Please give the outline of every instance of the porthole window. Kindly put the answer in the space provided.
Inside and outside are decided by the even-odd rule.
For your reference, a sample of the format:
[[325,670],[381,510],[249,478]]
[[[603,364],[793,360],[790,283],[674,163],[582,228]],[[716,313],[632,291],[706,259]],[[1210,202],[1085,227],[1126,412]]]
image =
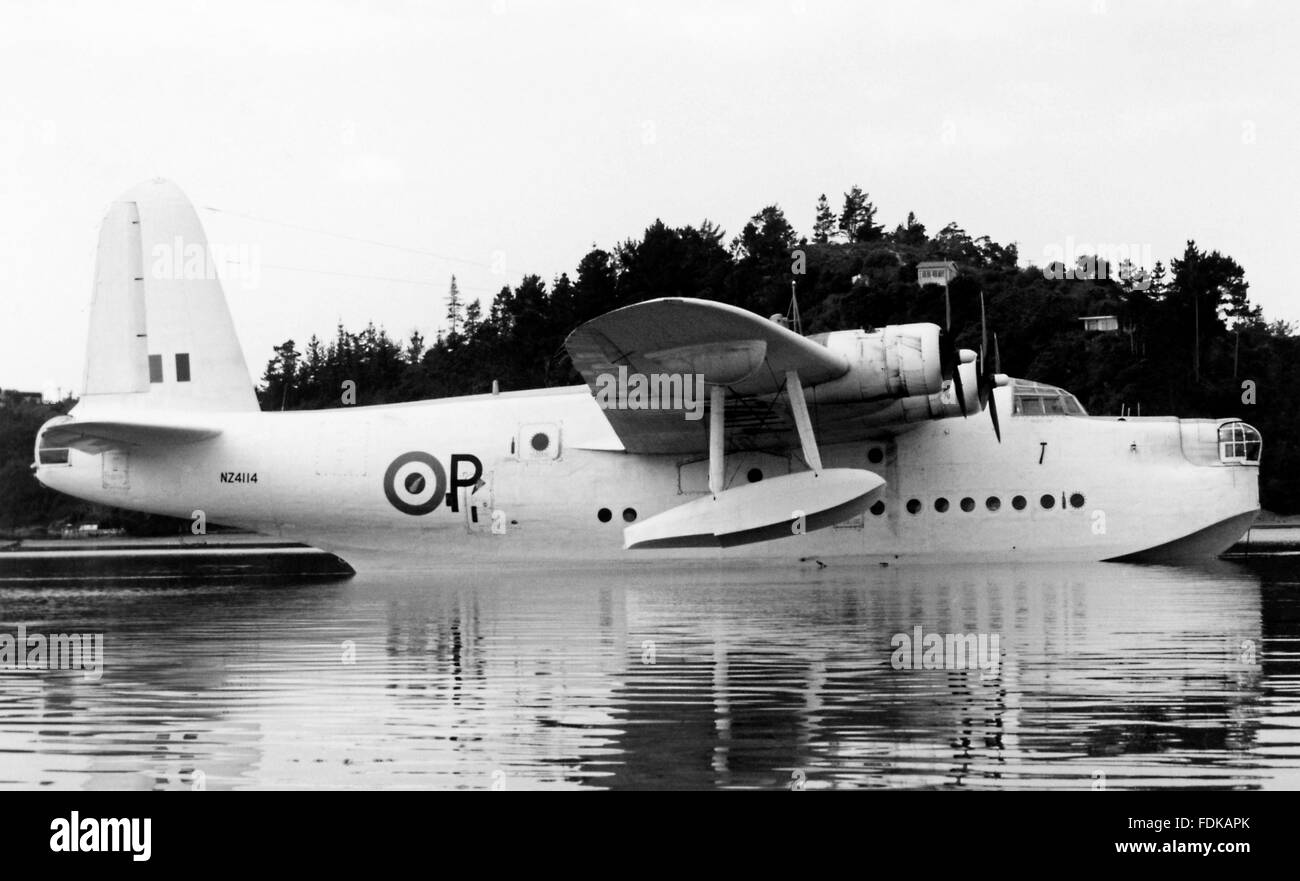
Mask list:
[[758,468],[751,468],[747,473],[748,482],[753,483],[760,482],[763,478],[763,472]]
[[546,451],[550,443],[549,436],[543,432],[538,432],[533,434],[530,443],[533,449],[538,452]]
[[623,510],[622,515],[624,521],[630,523],[636,520],[637,516],[636,510],[632,508],[627,508]]
[[934,506],[936,511],[942,513],[946,512],[949,508],[949,502],[945,497],[941,497],[935,500]]
[[882,449],[878,447],[871,447],[868,451],[867,457],[869,462],[873,464],[878,464],[884,460],[884,453]]
[[1000,499],[995,496],[991,496],[986,499],[986,507],[988,511],[995,512],[999,510],[1001,505]]
[[1076,492],[1069,497],[1070,506],[1076,509],[1081,508],[1084,506],[1086,500],[1083,494]]
[[600,508],[597,515],[600,522],[607,523],[612,519],[612,512],[607,508]]
[[966,497],[961,500],[960,504],[962,511],[969,513],[975,509],[975,503],[974,498]]
[[1052,494],[1043,494],[1040,499],[1041,506],[1045,509],[1052,509],[1055,504],[1055,496]]
[[873,515],[878,516],[882,515],[885,510],[885,505],[883,501],[877,500],[869,509]]
[[1024,510],[1027,505],[1027,499],[1022,495],[1015,495],[1012,500],[1012,505],[1015,510]]
[[914,515],[919,513],[922,507],[921,500],[913,498],[906,503],[906,508],[909,513]]

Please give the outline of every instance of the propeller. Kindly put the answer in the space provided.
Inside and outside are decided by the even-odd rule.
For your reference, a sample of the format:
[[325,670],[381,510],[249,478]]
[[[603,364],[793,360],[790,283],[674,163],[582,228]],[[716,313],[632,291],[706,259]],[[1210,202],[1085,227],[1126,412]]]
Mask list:
[[[998,441],[1001,442],[1000,420],[997,413],[996,400],[991,391],[1007,382],[1000,372],[1000,354],[996,332],[993,336],[993,346],[990,351],[985,300],[981,289],[980,303],[981,344],[978,354],[959,349],[949,326],[940,331],[940,360],[941,374],[945,380],[951,380],[963,417],[968,417],[968,413],[960,367],[974,358],[976,359],[977,395],[981,409],[988,409]],[[950,322],[952,316],[946,311],[946,321]],[[990,369],[990,352],[992,356],[992,369]]]
[[961,357],[951,333],[947,329],[940,331],[940,358],[941,374],[944,379],[950,379],[953,383],[955,392],[963,417],[968,416],[965,400],[960,368],[961,364]]
[[997,347],[997,337],[994,333],[993,357],[995,362],[994,368],[990,371],[988,336],[984,296],[981,289],[980,295],[981,329],[981,345],[979,355],[978,386],[978,397],[982,408],[987,408],[999,443],[1001,442],[1000,425],[996,405],[996,398],[991,392],[999,385],[998,378],[1000,371],[1000,353]]

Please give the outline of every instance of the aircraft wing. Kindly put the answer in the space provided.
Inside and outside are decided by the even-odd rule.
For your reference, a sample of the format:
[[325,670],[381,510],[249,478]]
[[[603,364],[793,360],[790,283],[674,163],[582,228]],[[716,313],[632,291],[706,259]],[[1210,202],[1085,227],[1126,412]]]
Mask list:
[[194,443],[216,437],[221,432],[214,428],[146,421],[124,420],[99,420],[77,421],[76,419],[46,427],[41,435],[41,446],[54,448],[67,447],[94,454],[106,451],[144,446],[172,446]]
[[[564,343],[575,367],[595,394],[624,368],[625,375],[703,377],[705,383],[727,387],[729,410],[738,417],[728,423],[728,446],[749,446],[743,438],[789,431],[787,414],[765,397],[777,395],[784,387],[786,371],[796,371],[804,385],[814,385],[843,376],[851,368],[845,357],[749,311],[721,303],[686,298],[665,298],[628,306],[590,320],[572,333]],[[682,410],[606,408],[605,413],[628,453],[679,453],[707,450],[707,420],[685,418]]]

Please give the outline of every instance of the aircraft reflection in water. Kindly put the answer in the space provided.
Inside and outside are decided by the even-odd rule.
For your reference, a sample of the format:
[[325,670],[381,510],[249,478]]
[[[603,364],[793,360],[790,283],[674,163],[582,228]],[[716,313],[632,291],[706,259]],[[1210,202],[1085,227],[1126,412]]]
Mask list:
[[[1211,571],[1103,564],[1072,567],[889,567],[854,575],[833,570],[633,569],[613,583],[597,575],[513,570],[471,586],[461,573],[357,577],[344,584],[270,590],[263,588],[59,592],[57,605],[42,588],[0,591],[6,620],[44,629],[104,629],[107,659],[103,680],[88,684],[78,676],[4,677],[0,737],[0,785],[156,788],[227,787],[916,787],[1300,787],[1300,695],[1291,643],[1300,637],[1294,584],[1225,562]],[[896,670],[890,641],[919,627],[933,633],[998,634],[1001,655],[990,669]]]

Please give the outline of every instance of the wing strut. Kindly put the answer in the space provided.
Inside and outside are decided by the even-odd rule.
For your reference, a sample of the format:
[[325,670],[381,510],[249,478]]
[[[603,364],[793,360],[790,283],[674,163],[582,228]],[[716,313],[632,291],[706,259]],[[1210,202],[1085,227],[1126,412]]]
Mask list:
[[725,424],[725,386],[713,385],[710,390],[709,470],[709,490],[715,498],[724,490]]
[[823,470],[800,378],[795,370],[788,370],[786,374],[786,388],[799,436],[805,461],[816,475]]

